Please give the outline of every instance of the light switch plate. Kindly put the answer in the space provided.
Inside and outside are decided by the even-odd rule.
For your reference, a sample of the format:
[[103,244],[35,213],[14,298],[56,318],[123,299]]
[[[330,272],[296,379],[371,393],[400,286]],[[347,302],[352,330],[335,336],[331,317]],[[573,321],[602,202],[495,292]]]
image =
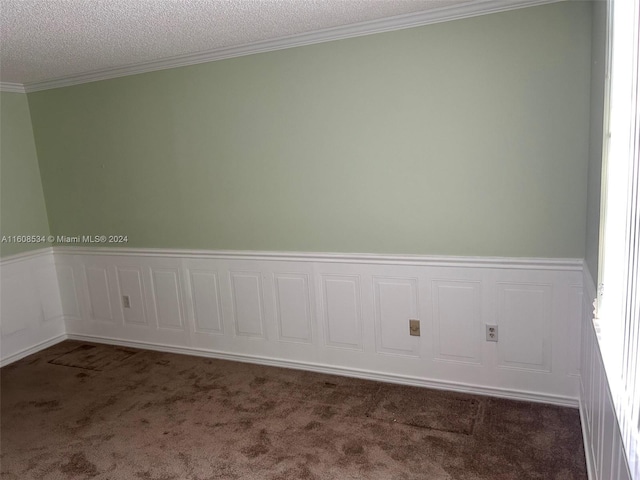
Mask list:
[[420,321],[416,319],[410,319],[409,322],[409,331],[411,336],[420,336]]

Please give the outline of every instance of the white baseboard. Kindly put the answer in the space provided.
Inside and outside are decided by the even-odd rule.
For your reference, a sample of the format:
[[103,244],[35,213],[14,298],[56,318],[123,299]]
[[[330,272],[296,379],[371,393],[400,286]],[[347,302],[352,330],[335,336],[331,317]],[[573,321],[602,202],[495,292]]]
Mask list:
[[67,339],[68,338],[67,334],[61,334],[46,340],[3,358],[0,361],[0,367],[3,367],[19,360],[23,358],[33,354],[57,344]]
[[579,401],[579,409],[581,426],[587,471],[588,480],[597,480],[595,460],[593,457],[589,436],[589,427],[586,416],[585,406],[583,400],[584,395],[583,394],[584,390],[581,380],[581,395]]
[[179,347],[88,335],[68,334],[61,334],[4,358],[0,362],[0,367],[6,366],[23,358],[55,345],[66,340],[73,340],[142,349],[163,352],[195,356],[301,370],[382,382],[421,387],[515,400],[557,405],[578,408],[578,404],[575,398],[539,394],[534,392],[493,388],[489,388],[477,385],[453,383],[408,376],[381,373],[372,371],[338,367],[327,365],[293,361],[289,361],[252,355],[245,355],[186,347]]
[[179,347],[113,338],[109,338],[87,335],[68,334],[67,339],[82,341],[179,354],[190,355],[262,365],[308,371],[375,381],[443,390],[494,397],[578,408],[578,401],[574,398],[540,394],[533,392],[484,387],[477,385],[455,383],[394,374],[388,374],[372,371],[295,361],[290,361],[252,355],[230,353],[186,347]]

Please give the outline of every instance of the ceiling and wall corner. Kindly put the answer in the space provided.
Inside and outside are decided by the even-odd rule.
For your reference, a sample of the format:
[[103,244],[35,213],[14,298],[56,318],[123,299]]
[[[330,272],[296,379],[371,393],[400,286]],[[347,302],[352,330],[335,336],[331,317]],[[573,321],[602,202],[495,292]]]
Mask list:
[[406,0],[399,2],[368,0],[305,2],[282,0],[271,2],[253,2],[193,0],[186,2],[110,0],[100,1],[68,2],[64,0],[3,0],[0,12],[0,90],[24,93],[212,61],[299,46],[401,29],[555,2],[565,0]]

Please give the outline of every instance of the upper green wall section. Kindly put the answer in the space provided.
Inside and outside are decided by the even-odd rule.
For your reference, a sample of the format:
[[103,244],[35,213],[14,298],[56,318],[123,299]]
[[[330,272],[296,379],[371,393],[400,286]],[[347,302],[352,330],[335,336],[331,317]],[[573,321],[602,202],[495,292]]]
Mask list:
[[62,235],[128,234],[130,247],[147,247],[554,257],[584,257],[589,117],[591,7],[587,2],[563,3],[262,54],[29,94],[29,99],[52,233]]
[[[0,92],[0,236],[49,235],[49,228],[42,187],[27,98],[26,94]],[[8,243],[0,242],[0,257],[49,246],[49,243]]]

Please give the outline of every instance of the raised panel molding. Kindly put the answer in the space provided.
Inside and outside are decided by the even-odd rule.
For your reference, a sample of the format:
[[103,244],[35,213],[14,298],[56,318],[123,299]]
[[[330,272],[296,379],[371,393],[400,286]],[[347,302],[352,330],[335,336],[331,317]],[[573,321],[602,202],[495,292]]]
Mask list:
[[[119,298],[119,304],[121,305],[124,323],[132,325],[148,325],[144,299],[141,267],[131,267],[117,266],[117,275]],[[130,302],[130,308],[125,308],[123,304],[123,296],[129,296]]]
[[45,322],[50,322],[63,319],[63,310],[60,295],[60,289],[58,283],[58,279],[56,267],[52,260],[45,265],[35,270],[35,275],[37,290],[37,294],[41,302]]
[[598,428],[599,422],[599,399],[602,393],[602,384],[600,380],[600,374],[602,367],[601,359],[597,351],[598,347],[596,338],[593,335],[590,341],[590,348],[593,350],[594,354],[591,359],[590,372],[589,378],[590,388],[588,394],[588,406],[591,413],[589,419],[589,430],[592,436],[592,449],[597,448],[598,434],[594,431]]
[[184,330],[183,311],[181,297],[181,288],[178,269],[161,269],[151,268],[151,275],[153,286],[153,297],[157,319],[157,325],[159,329]]
[[195,326],[195,332],[217,334],[224,334],[223,321],[223,313],[222,313],[218,274],[216,272],[191,270],[189,272],[191,282],[191,293],[193,301]]
[[360,288],[360,276],[328,275],[321,275],[323,306],[323,320],[325,332],[325,342],[327,346],[358,350],[363,350],[362,314]]
[[481,364],[481,341],[483,337],[481,318],[481,282],[442,280],[434,280],[432,284],[433,310],[433,337],[435,357],[437,360]]
[[284,274],[276,273],[274,276],[276,316],[278,327],[279,340],[283,341],[307,343],[312,343],[312,328],[311,305],[309,285],[309,276],[305,274]]
[[12,301],[3,301],[0,306],[0,311],[2,320],[0,323],[0,334],[4,337],[8,337],[29,330],[35,322],[40,322],[44,319],[37,296],[34,290],[35,285],[31,282],[29,270],[25,269],[11,274],[2,273],[1,286],[1,290],[3,297],[11,298]]
[[93,266],[87,266],[85,269],[91,314],[92,318],[96,320],[113,321],[114,319],[111,306],[110,293],[107,271],[105,267]]
[[551,316],[552,288],[550,284],[504,283],[500,281],[497,286],[498,292],[498,316],[499,338],[498,346],[499,356],[499,365],[506,368],[513,368],[551,372]]
[[261,276],[261,272],[239,272],[231,271],[229,275],[231,286],[234,326],[235,324],[235,335],[256,338],[265,338],[263,297]]
[[74,271],[72,266],[56,263],[56,268],[61,300],[62,308],[65,318],[80,319],[81,317],[77,292],[77,285]]
[[374,291],[374,303],[376,330],[376,352],[384,354],[419,356],[419,337],[409,337],[409,319],[418,319],[417,292],[417,278],[373,277]]
[[570,343],[570,348],[566,350],[567,358],[567,366],[569,374],[578,377],[580,376],[581,351],[580,344],[582,336],[582,329],[583,307],[584,302],[583,293],[583,287],[580,285],[571,285],[569,288],[569,299],[568,323],[567,327],[569,332],[568,335]]

